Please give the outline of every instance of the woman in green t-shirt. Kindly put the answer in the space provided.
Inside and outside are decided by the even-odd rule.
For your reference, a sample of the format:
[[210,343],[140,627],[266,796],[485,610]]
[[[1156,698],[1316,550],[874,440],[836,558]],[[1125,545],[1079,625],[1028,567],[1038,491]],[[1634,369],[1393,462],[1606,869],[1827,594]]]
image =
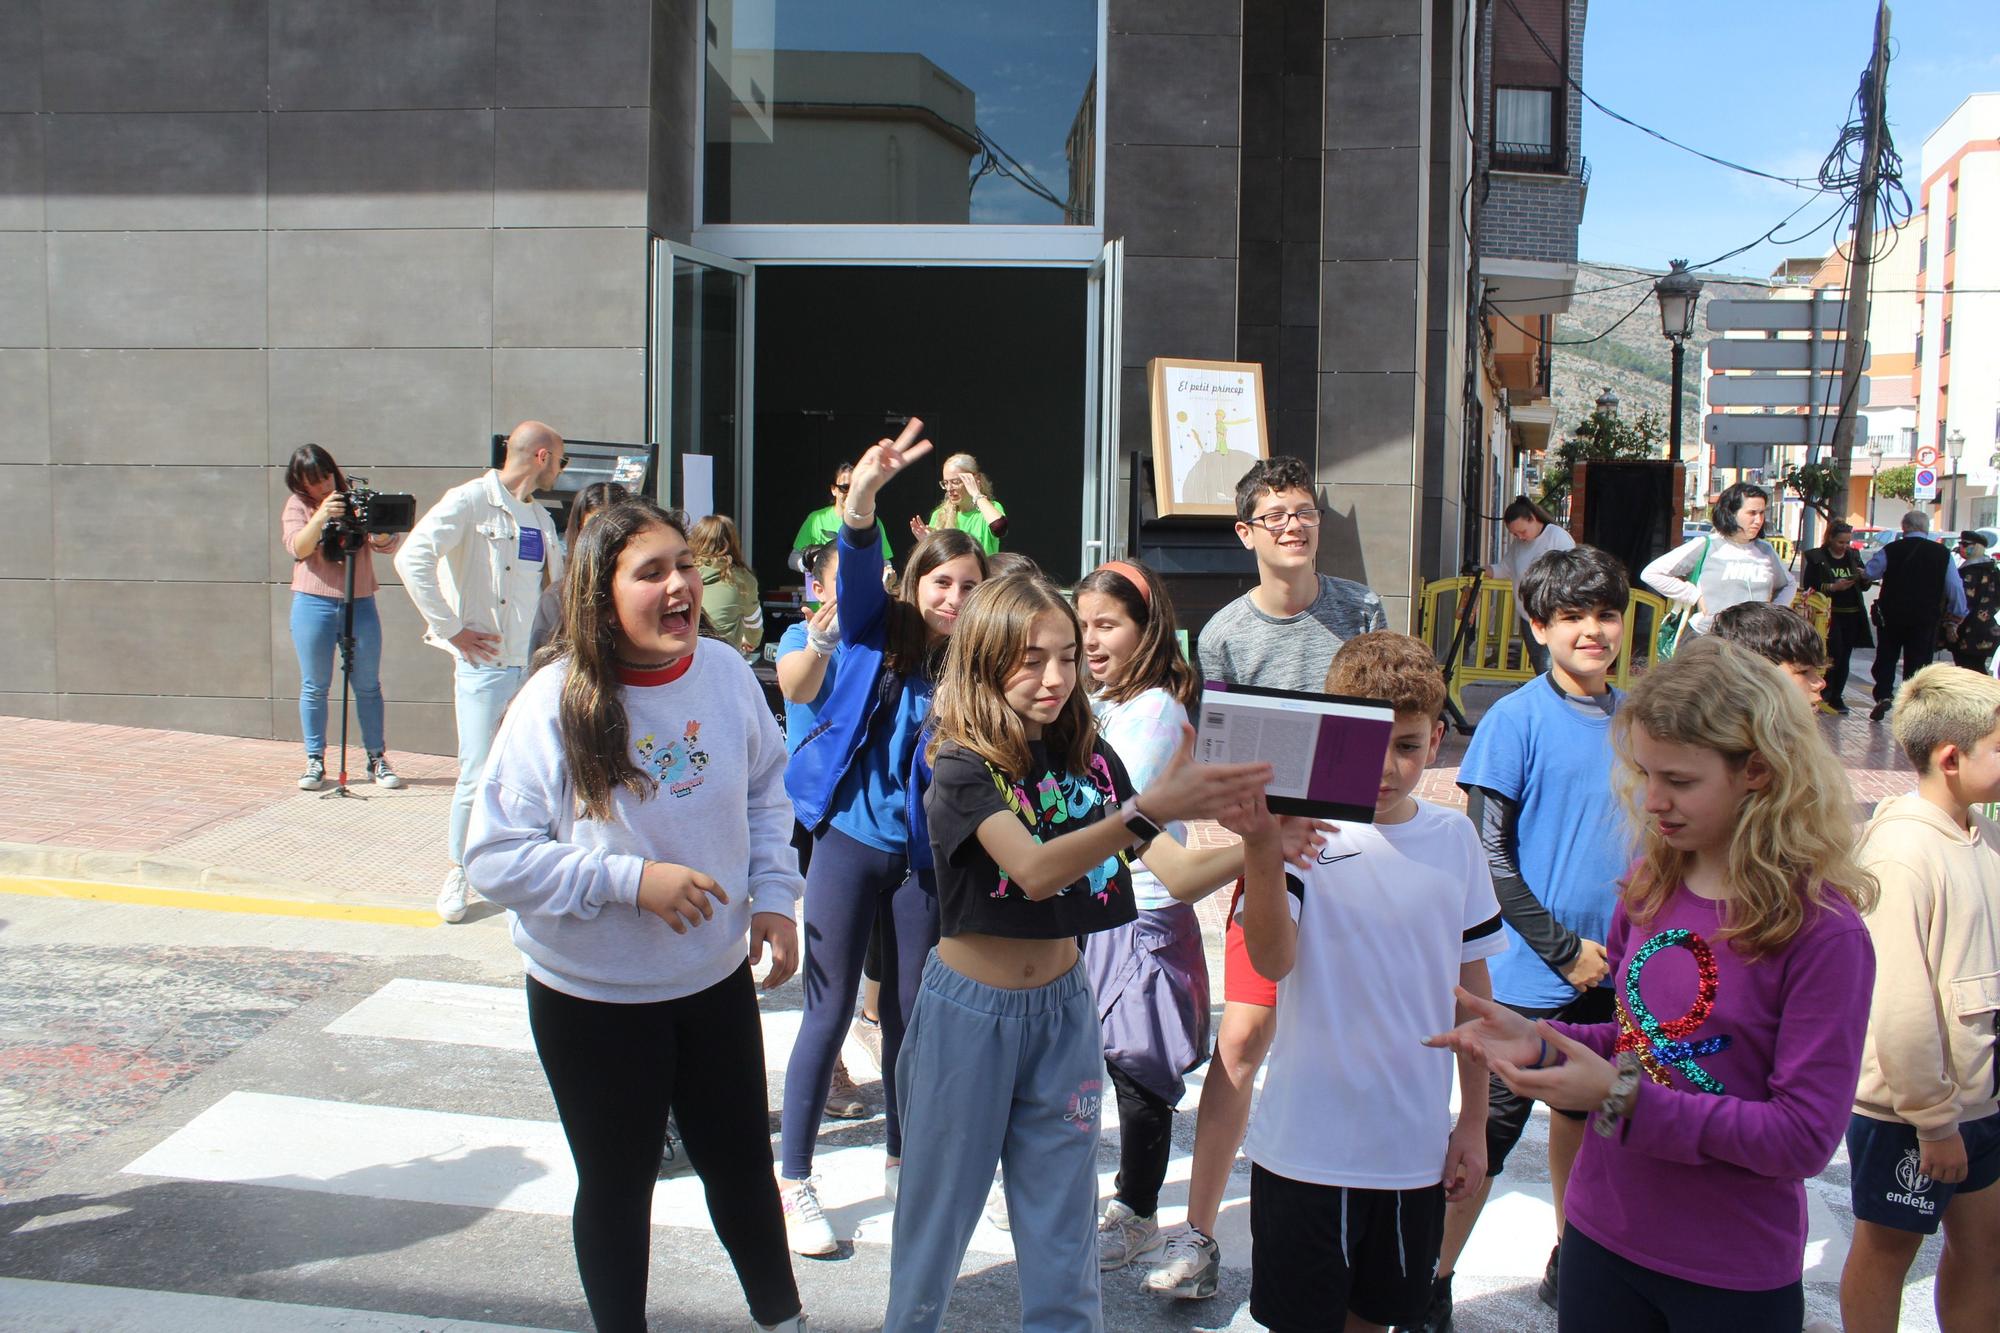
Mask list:
[[724,516],[712,515],[697,522],[688,532],[688,544],[701,570],[703,589],[701,615],[719,638],[751,660],[762,641],[764,629],[759,592],[755,576],[745,560],[734,523]]
[[940,485],[945,497],[926,523],[921,517],[911,517],[911,531],[919,540],[932,530],[954,526],[974,537],[988,556],[998,552],[1008,521],[1005,508],[992,496],[990,483],[974,457],[966,452],[951,455],[944,463]]

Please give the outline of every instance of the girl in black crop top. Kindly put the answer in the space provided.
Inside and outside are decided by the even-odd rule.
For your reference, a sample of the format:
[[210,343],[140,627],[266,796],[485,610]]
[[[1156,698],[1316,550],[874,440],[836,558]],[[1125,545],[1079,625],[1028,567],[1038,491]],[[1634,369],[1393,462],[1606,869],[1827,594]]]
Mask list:
[[997,1161],[1008,1159],[1006,1187],[1019,1273],[1035,1275],[1034,1289],[1022,1291],[1023,1322],[1100,1325],[1095,1254],[1095,1151],[1105,1076],[1099,1020],[1076,940],[1134,919],[1128,858],[1146,848],[1149,868],[1171,887],[1207,874],[1215,884],[1230,876],[1228,854],[1191,853],[1158,834],[1158,824],[1246,810],[1272,777],[1269,765],[1198,765],[1191,760],[1192,734],[1161,776],[1136,797],[1118,756],[1100,744],[1078,677],[1079,627],[1074,612],[1051,583],[1018,574],[981,584],[962,608],[937,690],[929,751],[935,771],[925,799],[943,936],[927,967],[899,1067],[905,1149],[896,1209],[888,1329],[929,1330],[942,1320],[959,1264]]

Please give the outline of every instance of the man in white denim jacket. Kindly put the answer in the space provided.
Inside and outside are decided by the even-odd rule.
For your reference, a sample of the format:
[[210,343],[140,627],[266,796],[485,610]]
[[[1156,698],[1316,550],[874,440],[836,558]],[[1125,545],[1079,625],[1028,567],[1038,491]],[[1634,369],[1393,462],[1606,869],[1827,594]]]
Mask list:
[[459,771],[447,839],[451,868],[436,900],[441,919],[454,924],[465,916],[468,887],[462,866],[466,832],[490,749],[504,710],[526,677],[533,618],[543,589],[562,577],[564,558],[551,517],[532,497],[553,484],[567,462],[562,436],[543,423],[525,420],[509,435],[503,466],[448,491],[417,523],[395,558],[395,566],[414,605],[427,622],[426,642],[454,655]]

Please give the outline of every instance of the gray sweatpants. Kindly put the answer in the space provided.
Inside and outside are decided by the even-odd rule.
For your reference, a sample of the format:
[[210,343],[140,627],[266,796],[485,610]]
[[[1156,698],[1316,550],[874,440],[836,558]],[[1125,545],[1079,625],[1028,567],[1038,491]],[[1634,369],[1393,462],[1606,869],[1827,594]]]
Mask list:
[[939,1327],[998,1162],[1003,1165],[1024,1330],[1034,1333],[1101,1333],[1103,1327],[1096,1249],[1100,1108],[1107,1089],[1099,1020],[1083,963],[1049,984],[1026,990],[1003,990],[972,981],[945,964],[932,952],[900,1054],[897,1080],[903,1143],[901,1178],[894,1218],[887,1333],[926,1333]]

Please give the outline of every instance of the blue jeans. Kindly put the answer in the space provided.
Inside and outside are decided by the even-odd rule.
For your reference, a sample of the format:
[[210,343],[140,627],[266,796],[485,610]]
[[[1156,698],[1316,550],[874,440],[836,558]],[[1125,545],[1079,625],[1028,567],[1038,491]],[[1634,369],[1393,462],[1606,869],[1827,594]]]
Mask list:
[[525,668],[469,664],[461,659],[456,663],[454,704],[458,743],[459,772],[454,795],[448,835],[448,854],[452,865],[462,865],[466,834],[492,745],[505,710],[523,681]]
[[[329,692],[338,669],[337,644],[342,618],[342,599],[294,591],[290,616],[290,627],[301,675],[299,702],[304,747],[308,755],[325,755]],[[379,677],[382,642],[380,622],[373,596],[356,598],[353,605],[355,649],[351,681],[364,748],[370,755],[384,751],[384,702]]]

